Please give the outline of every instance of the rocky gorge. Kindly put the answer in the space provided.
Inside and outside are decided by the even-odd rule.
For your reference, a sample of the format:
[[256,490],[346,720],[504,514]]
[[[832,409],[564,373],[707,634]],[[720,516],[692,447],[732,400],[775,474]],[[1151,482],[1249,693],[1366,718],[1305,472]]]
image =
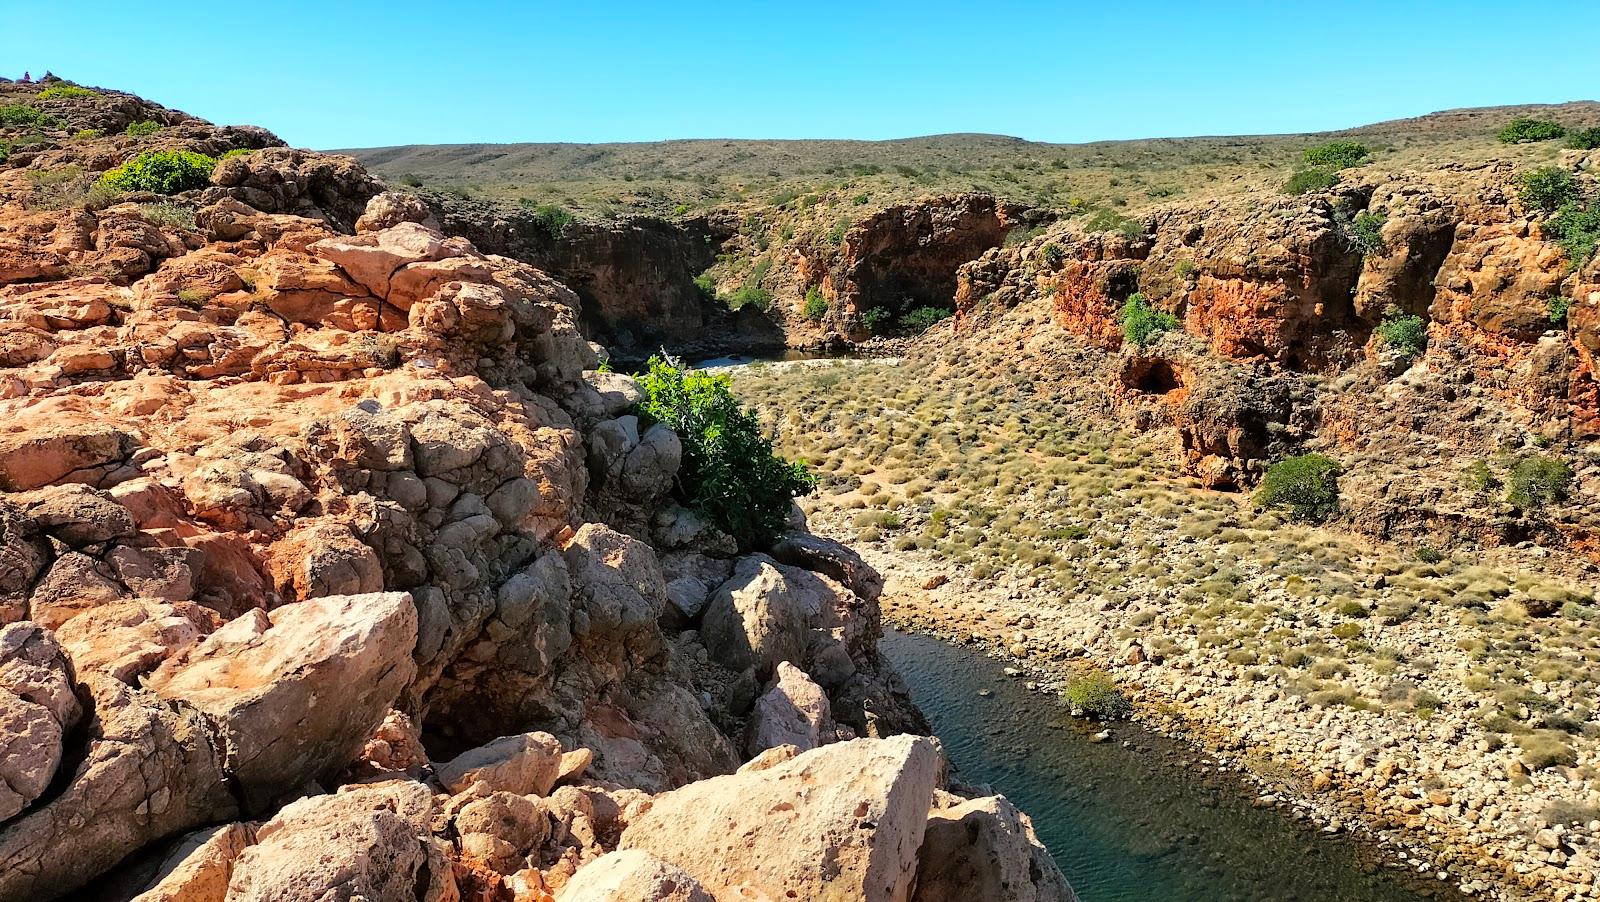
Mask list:
[[[353,159],[288,148],[261,128],[219,127],[118,91],[0,81],[5,153],[0,171],[0,673],[0,899],[313,900],[964,899],[967,885],[992,885],[1018,901],[1074,896],[1021,811],[952,775],[898,678],[879,653],[881,576],[848,546],[811,533],[797,508],[775,539],[750,548],[674,499],[685,452],[681,435],[640,414],[641,384],[611,371],[585,331],[628,318],[585,301],[632,294],[638,273],[568,285],[551,273],[442,232],[434,209],[379,182]],[[599,241],[563,251],[571,261],[617,258]],[[139,166],[139,188],[118,187]]]

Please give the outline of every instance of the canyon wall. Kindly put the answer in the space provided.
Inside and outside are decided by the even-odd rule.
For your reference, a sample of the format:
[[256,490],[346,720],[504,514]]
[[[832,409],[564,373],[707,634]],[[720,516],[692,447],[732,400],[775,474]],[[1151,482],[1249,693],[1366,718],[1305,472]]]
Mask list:
[[[773,545],[748,549],[672,499],[684,448],[677,434],[634,413],[642,391],[631,378],[603,371],[582,326],[629,321],[615,308],[587,314],[584,296],[545,271],[437,231],[435,213],[413,196],[386,192],[352,160],[285,148],[261,130],[216,128],[125,95],[97,91],[0,167],[0,720],[0,899],[458,899],[961,898],[947,871],[1005,883],[1020,900],[1072,898],[1024,815],[950,779],[935,741],[901,734],[927,728],[877,648],[881,579],[848,548],[809,534],[797,509]],[[207,186],[170,196],[93,193],[97,173],[151,148],[226,153]],[[652,271],[605,236],[587,236],[561,253],[616,272],[583,284],[598,298],[626,298]],[[45,196],[42,175],[69,172],[80,196]],[[0,102],[33,103],[39,87],[0,82]],[[121,136],[124,120],[168,123],[153,136]]]

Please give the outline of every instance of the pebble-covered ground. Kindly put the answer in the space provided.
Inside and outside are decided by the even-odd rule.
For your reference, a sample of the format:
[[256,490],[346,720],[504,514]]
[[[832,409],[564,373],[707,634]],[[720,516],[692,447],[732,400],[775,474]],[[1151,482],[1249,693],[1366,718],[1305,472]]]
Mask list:
[[1593,712],[1600,673],[1600,616],[1589,587],[1560,574],[1574,572],[1544,549],[1404,548],[1290,521],[1255,508],[1248,496],[1204,491],[1179,471],[1171,434],[1128,432],[1092,385],[1023,368],[999,348],[942,359],[932,351],[897,361],[826,361],[752,366],[736,369],[735,390],[775,427],[783,453],[808,460],[822,477],[821,490],[805,502],[815,531],[852,543],[887,576],[886,621],[982,644],[1009,655],[1048,692],[1104,674],[1150,723],[1188,736],[1266,780],[1267,801],[1294,803],[1334,829],[1372,829],[1402,843],[1414,864],[1477,895],[1563,899],[1600,898],[1600,729]]

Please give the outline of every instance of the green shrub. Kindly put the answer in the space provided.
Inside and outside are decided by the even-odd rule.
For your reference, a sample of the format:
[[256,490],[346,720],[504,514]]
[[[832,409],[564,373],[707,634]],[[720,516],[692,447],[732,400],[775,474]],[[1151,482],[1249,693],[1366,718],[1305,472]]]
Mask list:
[[1570,132],[1566,144],[1569,149],[1595,149],[1600,148],[1600,127],[1591,127]]
[[34,107],[23,104],[0,105],[0,127],[15,127],[19,128],[38,127],[48,127],[56,124],[55,118]]
[[1289,458],[1278,462],[1269,469],[1256,496],[1257,503],[1264,506],[1287,508],[1296,519],[1319,523],[1336,514],[1339,508],[1338,478],[1342,471],[1340,464],[1325,455],[1312,453]]
[[1084,225],[1085,230],[1092,233],[1099,232],[1112,232],[1130,240],[1137,240],[1146,236],[1146,231],[1143,222],[1110,209],[1103,209],[1096,212]]
[[861,321],[864,328],[870,333],[877,334],[886,326],[891,316],[890,311],[882,307],[873,307],[868,309],[861,314]]
[[1561,167],[1545,166],[1519,173],[1516,180],[1520,199],[1529,209],[1552,213],[1578,201],[1580,197],[1578,186],[1571,173]]
[[772,442],[762,434],[758,419],[740,405],[731,392],[731,376],[684,369],[657,358],[649,360],[647,371],[638,377],[646,398],[636,408],[645,421],[666,423],[682,440],[683,456],[675,490],[680,501],[735,538],[746,549],[769,543],[784,527],[791,499],[814,490],[817,481],[802,462],[786,462],[775,454]]
[[1586,209],[1573,204],[1564,207],[1542,225],[1541,230],[1544,236],[1554,240],[1562,249],[1571,268],[1576,269],[1584,265],[1593,257],[1600,242],[1600,206],[1592,206]]
[[1109,675],[1099,671],[1090,671],[1069,679],[1063,693],[1063,698],[1069,706],[1093,717],[1104,719],[1118,719],[1128,717],[1132,712],[1131,705]]
[[1386,222],[1386,214],[1362,211],[1353,218],[1347,231],[1347,240],[1352,250],[1358,251],[1365,257],[1381,251],[1386,247],[1380,231]]
[[1065,258],[1065,253],[1061,247],[1054,243],[1048,243],[1042,249],[1041,254],[1043,262],[1049,267],[1053,269],[1060,266]]
[[920,334],[940,322],[952,316],[953,311],[935,307],[920,307],[912,310],[902,315],[899,322],[901,331],[910,335]]
[[1574,477],[1573,469],[1564,462],[1556,459],[1532,455],[1521,458],[1513,467],[1508,482],[1507,501],[1520,510],[1532,513],[1540,513],[1546,506],[1566,499]]
[[143,191],[164,194],[172,194],[203,187],[209,183],[210,176],[217,162],[214,158],[197,152],[160,150],[144,152],[101,176],[99,182],[102,187],[116,191]]
[[1500,483],[1498,478],[1494,475],[1487,462],[1480,458],[1469,463],[1463,477],[1463,484],[1471,491],[1482,493],[1498,487]]
[[823,296],[818,286],[812,286],[807,290],[804,300],[802,312],[806,319],[813,322],[821,321],[829,309],[828,301]]
[[86,98],[98,96],[98,92],[75,85],[67,84],[55,84],[41,90],[37,96],[41,99],[46,100],[57,99]]
[[753,306],[760,310],[764,311],[770,308],[772,300],[772,296],[770,292],[754,284],[744,284],[722,300],[730,310],[737,311],[748,305]]
[[1341,182],[1341,176],[1335,171],[1324,168],[1308,168],[1294,172],[1284,185],[1284,191],[1291,196],[1296,196],[1329,190]]
[[1125,340],[1140,347],[1146,347],[1158,339],[1161,334],[1178,327],[1178,320],[1173,314],[1153,309],[1141,293],[1133,293],[1126,301],[1120,311],[1118,317]]
[[8,158],[10,154],[12,146],[10,142],[0,140],[0,164],[3,164]]
[[1334,141],[1320,146],[1306,149],[1303,153],[1303,159],[1309,166],[1339,170],[1359,165],[1370,155],[1369,149],[1360,143],[1352,141]]
[[1413,356],[1421,353],[1425,346],[1427,338],[1427,326],[1422,317],[1412,314],[1404,314],[1395,308],[1390,308],[1377,328],[1377,333],[1384,344]]
[[538,227],[552,239],[557,239],[561,237],[574,220],[573,214],[558,205],[545,203],[535,206],[533,210],[533,218]]
[[1576,764],[1576,752],[1565,735],[1556,730],[1537,730],[1530,733],[1516,736],[1513,740],[1521,750],[1521,760],[1531,770],[1536,771],[1558,765],[1571,766]]
[[148,136],[159,132],[163,126],[157,122],[149,120],[141,120],[129,124],[124,132],[127,136],[138,137]]
[[1549,321],[1554,325],[1562,326],[1566,324],[1571,305],[1571,299],[1565,296],[1558,295],[1550,297],[1547,301],[1547,313]]
[[1514,119],[1497,134],[1499,142],[1511,144],[1527,143],[1558,139],[1566,135],[1565,128],[1554,122],[1527,117],[1519,117]]

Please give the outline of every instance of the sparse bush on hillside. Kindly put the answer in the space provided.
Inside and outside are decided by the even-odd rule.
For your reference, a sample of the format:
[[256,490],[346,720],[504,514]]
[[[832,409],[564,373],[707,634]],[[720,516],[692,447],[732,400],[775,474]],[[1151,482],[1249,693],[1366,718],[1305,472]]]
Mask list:
[[1565,326],[1571,304],[1571,298],[1560,295],[1554,295],[1547,300],[1547,313],[1549,321],[1554,325]]
[[4,141],[0,141],[0,164],[3,164],[8,158],[10,154],[12,146],[10,142]]
[[160,123],[149,120],[141,120],[129,124],[125,130],[126,136],[139,137],[148,136],[157,133],[163,127]]
[[1315,147],[1306,149],[1303,153],[1304,162],[1312,167],[1327,168],[1339,170],[1360,165],[1370,155],[1370,151],[1366,146],[1354,141],[1335,141]]
[[899,322],[901,331],[909,335],[918,335],[940,322],[952,316],[952,311],[936,307],[920,307],[912,310],[902,315]]
[[1135,240],[1145,237],[1146,232],[1143,222],[1112,210],[1103,209],[1094,213],[1084,225],[1085,230],[1089,232],[1109,232],[1118,234],[1130,240]]
[[547,236],[553,240],[561,237],[574,220],[573,214],[558,205],[547,203],[533,206],[533,219],[540,229],[545,232]]
[[144,152],[102,175],[98,184],[104,188],[116,191],[143,191],[164,194],[173,194],[206,186],[217,161],[208,155],[189,151],[160,150]]
[[1256,496],[1257,503],[1263,506],[1287,508],[1296,519],[1312,522],[1321,522],[1336,514],[1339,508],[1338,478],[1343,469],[1339,463],[1324,455],[1312,453],[1289,458],[1278,462],[1269,469]]
[[1125,340],[1140,347],[1146,347],[1158,339],[1162,333],[1177,328],[1180,323],[1173,314],[1152,308],[1142,293],[1133,293],[1125,302],[1118,316]]
[[1284,185],[1284,191],[1291,196],[1296,196],[1328,190],[1340,183],[1341,177],[1338,173],[1330,169],[1313,167],[1297,171],[1291,175]]
[[1396,308],[1391,307],[1386,312],[1376,331],[1385,345],[1414,356],[1421,353],[1426,345],[1427,335],[1427,326],[1422,317],[1412,314],[1405,314]]
[[1063,698],[1070,707],[1090,716],[1102,719],[1121,719],[1131,715],[1132,707],[1110,676],[1100,671],[1091,671],[1069,679],[1063,693]]
[[1577,183],[1570,172],[1560,167],[1544,166],[1521,173],[1517,176],[1518,194],[1524,205],[1533,210],[1551,213],[1576,202],[1581,197]]
[[748,305],[763,311],[770,309],[772,296],[770,292],[754,284],[746,284],[741,286],[732,293],[721,299],[730,310],[737,311]]
[[67,84],[55,84],[41,90],[38,95],[40,99],[48,100],[55,99],[86,98],[98,96],[98,92],[75,85]]
[[1572,269],[1582,267],[1593,257],[1600,242],[1600,206],[1592,205],[1586,209],[1572,203],[1560,209],[1541,226],[1542,235],[1555,241],[1563,250]]
[[828,302],[821,292],[818,286],[813,285],[807,290],[804,300],[802,311],[804,317],[809,321],[818,322],[822,320],[829,308]]
[[878,334],[887,324],[891,317],[890,311],[882,307],[870,307],[861,314],[861,321],[863,326],[869,333]]
[[1574,476],[1572,468],[1561,460],[1533,455],[1529,455],[1518,460],[1512,469],[1508,484],[1507,501],[1520,510],[1531,513],[1540,513],[1548,506],[1564,500],[1568,495]]
[[197,227],[193,209],[174,204],[160,203],[158,204],[141,204],[138,209],[142,218],[152,225],[180,230],[192,230]]
[[1381,231],[1386,221],[1386,215],[1369,211],[1361,211],[1351,220],[1346,232],[1346,240],[1351,248],[1366,257],[1384,250],[1385,246]]
[[18,128],[41,127],[48,127],[56,124],[55,118],[34,107],[23,104],[0,105],[0,127],[14,127]]
[[1570,132],[1565,146],[1571,149],[1600,149],[1600,127],[1591,127]]
[[1528,143],[1558,139],[1566,135],[1566,129],[1555,122],[1527,117],[1519,117],[1514,119],[1498,133],[1497,137],[1500,142],[1509,144]]
[[1061,247],[1054,243],[1048,243],[1041,249],[1041,257],[1045,265],[1053,269],[1060,266],[1065,258],[1065,253]]
[[680,368],[667,361],[652,357],[639,381],[646,397],[637,407],[638,414],[649,423],[664,422],[682,439],[683,457],[675,488],[680,500],[737,540],[743,548],[759,547],[771,541],[783,529],[791,499],[814,490],[816,481],[803,462],[786,462],[775,454],[772,442],[762,434],[757,418],[742,407],[732,395],[730,376]]

